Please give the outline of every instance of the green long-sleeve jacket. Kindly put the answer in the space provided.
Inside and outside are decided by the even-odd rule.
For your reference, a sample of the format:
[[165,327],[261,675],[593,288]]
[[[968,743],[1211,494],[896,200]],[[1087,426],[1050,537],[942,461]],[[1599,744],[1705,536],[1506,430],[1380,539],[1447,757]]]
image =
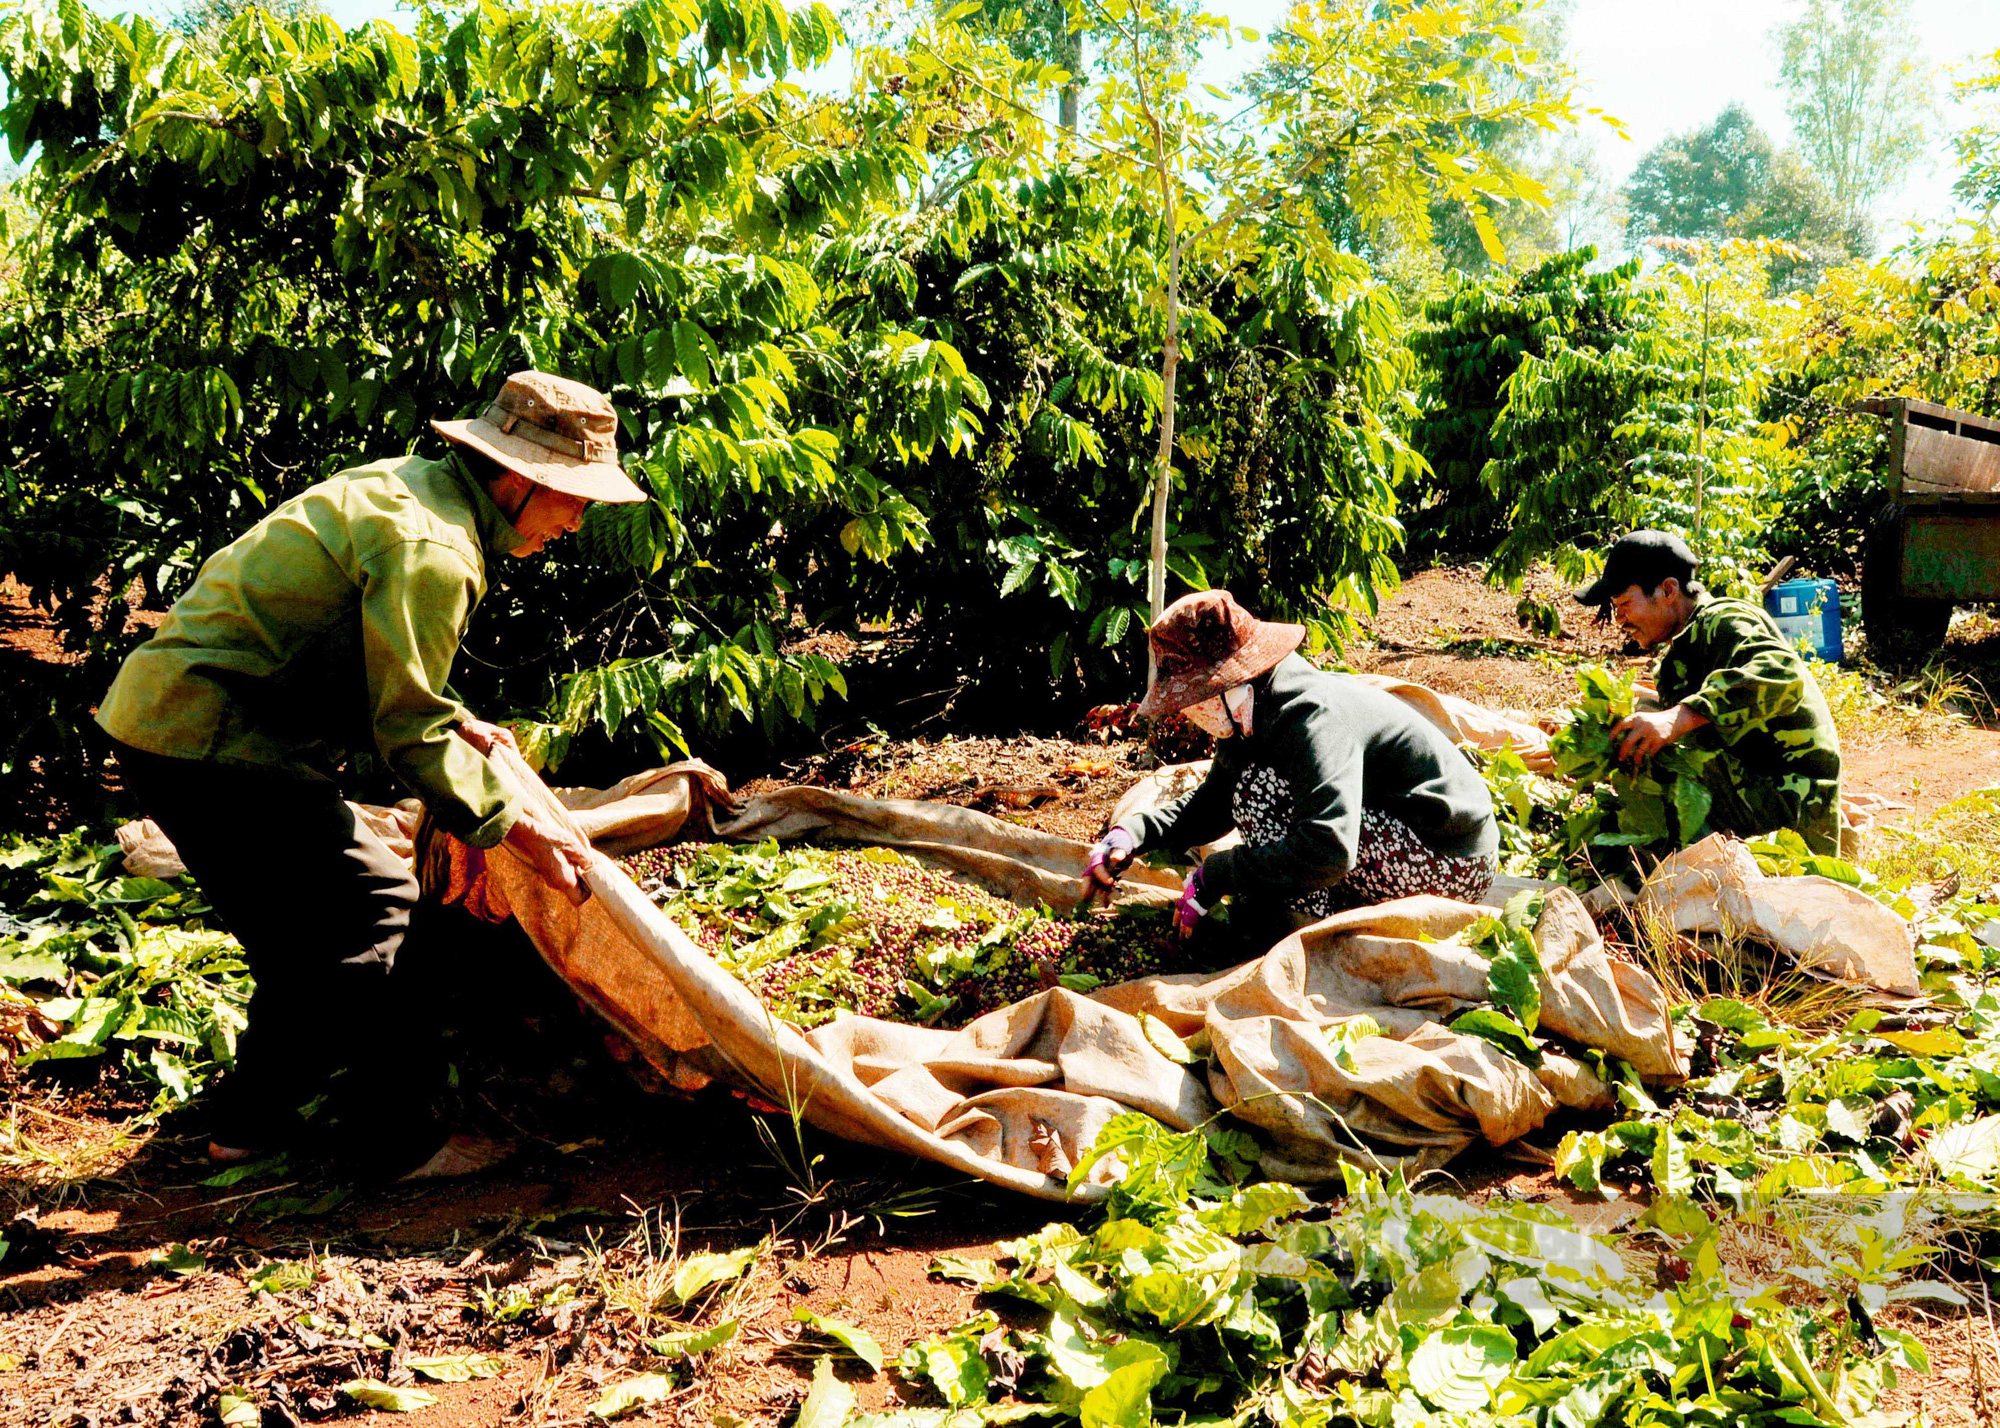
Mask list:
[[1835,725],[1823,695],[1799,652],[1787,643],[1768,613],[1747,601],[1716,597],[1703,590],[1697,595],[1695,615],[1663,652],[1656,677],[1662,709],[1682,705],[1712,722],[1688,738],[1722,752],[1708,765],[1705,781],[1714,796],[1711,827],[1748,837],[1792,827],[1817,851],[1838,854],[1840,756]]
[[96,716],[100,726],[124,744],[166,757],[313,769],[326,748],[373,749],[446,828],[477,847],[502,839],[516,817],[510,797],[484,758],[449,730],[467,714],[445,687],[471,613],[486,592],[487,561],[523,541],[455,455],[440,460],[395,458],[340,473],[279,506],[237,540],[210,557],[154,635],[127,658]]

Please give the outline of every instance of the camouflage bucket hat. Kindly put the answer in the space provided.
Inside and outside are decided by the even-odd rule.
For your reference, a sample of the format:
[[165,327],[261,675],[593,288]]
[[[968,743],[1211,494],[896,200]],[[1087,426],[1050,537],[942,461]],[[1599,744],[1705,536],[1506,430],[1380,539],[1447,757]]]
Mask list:
[[1148,632],[1155,661],[1155,684],[1137,709],[1141,715],[1156,719],[1203,701],[1269,671],[1300,646],[1306,633],[1302,625],[1264,622],[1249,614],[1226,590],[1211,590],[1187,595],[1168,607]]
[[431,426],[447,439],[483,453],[506,468],[538,484],[583,500],[637,504],[648,497],[622,470],[616,456],[617,413],[605,395],[581,383],[540,371],[523,371],[510,376],[495,399],[480,417],[470,420],[434,420]]

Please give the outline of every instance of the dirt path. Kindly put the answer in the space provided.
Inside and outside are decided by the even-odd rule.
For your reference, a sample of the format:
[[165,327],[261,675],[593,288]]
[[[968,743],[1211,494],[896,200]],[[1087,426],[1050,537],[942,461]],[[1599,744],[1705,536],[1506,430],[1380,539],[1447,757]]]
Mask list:
[[[478,1353],[501,1361],[497,1378],[423,1385],[438,1405],[392,1421],[462,1425],[576,1421],[607,1386],[633,1376],[648,1355],[638,1329],[680,1255],[757,1248],[757,1263],[723,1308],[658,1313],[653,1334],[727,1316],[741,1326],[710,1372],[665,1406],[669,1421],[708,1424],[718,1411],[773,1422],[796,1403],[820,1343],[803,1343],[796,1309],[860,1324],[894,1355],[907,1340],[942,1330],[970,1313],[974,1291],[928,1273],[939,1253],[990,1259],[997,1239],[1039,1228],[1049,1207],[955,1183],[923,1167],[807,1133],[816,1186],[779,1168],[742,1102],[721,1092],[650,1104],[643,1126],[606,1117],[566,1153],[552,1146],[504,1171],[464,1185],[356,1188],[340,1206],[302,1214],[296,1201],[325,1192],[328,1181],[206,1188],[188,1147],[158,1142],[80,1204],[40,1214],[47,1264],[0,1276],[0,1424],[212,1422],[216,1389],[281,1385],[302,1420],[352,1412],[336,1389],[350,1379],[389,1377],[407,1357]],[[251,1279],[271,1262],[314,1264],[313,1283],[259,1293]],[[856,1392],[864,1409],[893,1403],[890,1377],[857,1373]],[[158,1263],[180,1246],[177,1269]]]

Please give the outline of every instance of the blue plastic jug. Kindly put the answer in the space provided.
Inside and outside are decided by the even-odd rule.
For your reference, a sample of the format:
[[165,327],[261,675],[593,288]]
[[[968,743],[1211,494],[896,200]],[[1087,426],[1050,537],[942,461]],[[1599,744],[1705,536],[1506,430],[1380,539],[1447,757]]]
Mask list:
[[1828,663],[1839,663],[1843,658],[1840,597],[1836,582],[1824,579],[1797,579],[1782,582],[1772,587],[1764,596],[1765,607],[1788,642],[1797,647],[1801,646],[1815,658]]

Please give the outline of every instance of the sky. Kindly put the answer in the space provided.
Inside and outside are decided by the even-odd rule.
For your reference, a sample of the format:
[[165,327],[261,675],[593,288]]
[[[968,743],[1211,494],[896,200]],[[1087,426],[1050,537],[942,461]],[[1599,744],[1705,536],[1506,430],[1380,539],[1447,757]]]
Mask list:
[[[1776,84],[1777,60],[1770,33],[1805,8],[1801,0],[1574,0],[1570,30],[1572,58],[1582,80],[1579,103],[1604,109],[1624,122],[1631,139],[1620,138],[1606,126],[1593,124],[1600,162],[1619,185],[1649,149],[1667,136],[1705,124],[1730,102],[1742,102],[1781,146],[1790,142],[1790,128]],[[1939,94],[1948,95],[1951,75],[1970,61],[2000,52],[2000,0],[1913,0],[1913,23],[1925,61],[1937,73]],[[1901,189],[1885,197],[1875,214],[1882,247],[1894,246],[1912,224],[1938,224],[1951,218],[1954,169],[1946,134],[1967,121],[1946,99],[1942,105],[1944,125],[1934,138],[1929,162],[1913,171]],[[1256,31],[1268,31],[1283,15],[1287,0],[1208,0],[1209,7]],[[345,24],[397,13],[395,0],[321,0],[330,14]],[[1239,46],[1214,66],[1216,80],[1255,62],[1260,46]]]
[[[1668,135],[1703,125],[1731,101],[1741,101],[1781,146],[1790,142],[1790,125],[1775,84],[1778,65],[1769,32],[1802,12],[1803,0],[1674,0],[1670,8],[1642,0],[1578,0],[1570,29],[1573,57],[1584,83],[1580,102],[1603,108],[1625,121],[1633,139],[1600,138],[1599,154],[1607,169],[1622,181],[1647,150]],[[1912,20],[1925,59],[1939,74],[1938,91],[1948,93],[1950,70],[2000,50],[2000,0],[1914,0]],[[1885,247],[1901,236],[1896,228],[1912,220],[1938,222],[1951,216],[1955,162],[1942,134],[1933,141],[1931,162],[1883,201],[1876,215]],[[1967,120],[1946,101],[1943,115],[1948,126],[1962,128]]]

